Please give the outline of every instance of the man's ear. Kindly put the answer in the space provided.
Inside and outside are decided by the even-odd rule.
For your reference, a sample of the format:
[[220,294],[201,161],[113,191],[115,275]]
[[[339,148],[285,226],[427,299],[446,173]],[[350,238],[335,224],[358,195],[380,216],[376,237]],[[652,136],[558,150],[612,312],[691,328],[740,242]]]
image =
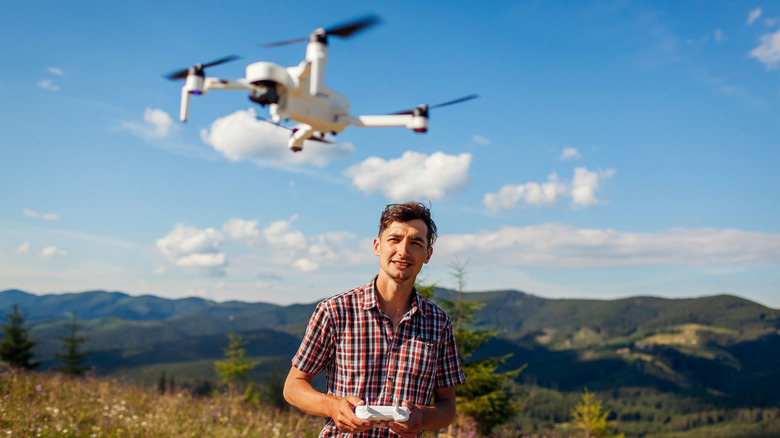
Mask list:
[[378,237],[375,237],[373,241],[374,252],[377,256],[379,255],[379,251],[380,241]]
[[428,250],[428,254],[426,260],[423,262],[426,264],[428,263],[432,255],[433,251],[433,247],[429,247]]

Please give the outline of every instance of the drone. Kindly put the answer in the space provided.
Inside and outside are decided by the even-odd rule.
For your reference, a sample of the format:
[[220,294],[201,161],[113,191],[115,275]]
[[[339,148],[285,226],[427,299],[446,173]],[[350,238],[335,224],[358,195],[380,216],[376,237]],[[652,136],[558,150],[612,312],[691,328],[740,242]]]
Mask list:
[[[188,118],[191,96],[207,94],[211,90],[243,90],[249,92],[249,100],[269,109],[270,122],[292,131],[287,145],[294,152],[302,152],[304,140],[326,142],[325,134],[338,135],[348,126],[365,127],[404,127],[418,133],[425,133],[428,129],[429,110],[473,99],[479,96],[474,94],[436,105],[420,105],[412,109],[385,115],[351,115],[348,99],[325,85],[325,74],[328,58],[328,37],[347,38],[381,21],[376,15],[370,15],[328,28],[317,28],[308,37],[261,45],[264,49],[302,42],[308,40],[304,59],[297,66],[285,67],[269,62],[256,62],[246,65],[246,77],[235,79],[223,79],[205,76],[205,69],[239,59],[235,54],[208,63],[196,65],[167,75],[170,80],[185,80],[181,93],[180,121],[186,122]],[[291,120],[298,123],[294,128],[287,128],[280,123]]]

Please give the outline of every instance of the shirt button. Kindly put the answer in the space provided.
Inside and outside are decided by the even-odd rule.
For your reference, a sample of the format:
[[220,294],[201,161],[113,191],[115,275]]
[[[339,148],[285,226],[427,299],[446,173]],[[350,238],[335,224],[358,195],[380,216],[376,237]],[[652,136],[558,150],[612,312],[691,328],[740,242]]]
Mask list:
[[388,381],[392,383],[394,380],[394,378],[392,377],[388,377]]

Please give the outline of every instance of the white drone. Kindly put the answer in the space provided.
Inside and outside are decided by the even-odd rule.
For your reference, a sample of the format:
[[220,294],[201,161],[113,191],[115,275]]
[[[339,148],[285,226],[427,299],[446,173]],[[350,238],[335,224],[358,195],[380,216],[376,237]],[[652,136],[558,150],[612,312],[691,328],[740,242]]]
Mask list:
[[[245,78],[226,80],[213,77],[205,77],[204,69],[239,58],[233,55],[205,64],[201,64],[169,74],[168,79],[187,79],[182,88],[180,118],[183,123],[187,121],[191,95],[202,95],[213,89],[248,90],[250,100],[264,107],[268,105],[271,121],[277,125],[286,120],[293,120],[299,124],[290,129],[292,133],[287,144],[293,152],[301,152],[305,139],[326,142],[325,134],[337,135],[350,125],[361,127],[405,127],[418,133],[425,133],[428,128],[428,110],[469,100],[478,96],[472,95],[433,106],[420,105],[413,109],[388,115],[351,115],[348,99],[327,87],[324,82],[328,51],[327,42],[328,36],[347,38],[360,31],[379,22],[379,18],[372,15],[326,29],[318,28],[309,35],[305,58],[299,65],[285,68],[271,62],[257,62],[247,65]],[[260,46],[272,47],[305,41],[306,37]]]

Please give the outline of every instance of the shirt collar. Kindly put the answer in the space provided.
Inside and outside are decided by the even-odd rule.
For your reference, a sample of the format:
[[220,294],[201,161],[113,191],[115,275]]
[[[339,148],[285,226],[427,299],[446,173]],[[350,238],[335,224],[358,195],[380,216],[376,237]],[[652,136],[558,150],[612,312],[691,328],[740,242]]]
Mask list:
[[[372,281],[363,288],[362,299],[362,309],[368,310],[376,307],[378,310],[378,302],[376,298],[376,283],[378,275],[374,277]],[[423,316],[426,316],[421,300],[421,296],[417,293],[416,288],[413,288],[412,293],[412,299],[410,313],[412,315],[418,312]]]

